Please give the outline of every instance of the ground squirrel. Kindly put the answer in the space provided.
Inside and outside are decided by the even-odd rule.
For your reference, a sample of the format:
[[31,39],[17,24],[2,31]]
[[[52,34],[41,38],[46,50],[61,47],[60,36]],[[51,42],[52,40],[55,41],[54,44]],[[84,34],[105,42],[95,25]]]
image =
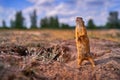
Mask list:
[[84,23],[83,19],[81,17],[77,17],[76,20],[76,26],[75,30],[76,44],[77,48],[78,60],[77,58],[78,62],[78,68],[80,68],[81,63],[85,60],[87,60],[91,62],[93,68],[94,66],[95,68],[95,64],[92,57],[90,53],[90,48],[89,39],[87,35],[87,31],[85,26]]

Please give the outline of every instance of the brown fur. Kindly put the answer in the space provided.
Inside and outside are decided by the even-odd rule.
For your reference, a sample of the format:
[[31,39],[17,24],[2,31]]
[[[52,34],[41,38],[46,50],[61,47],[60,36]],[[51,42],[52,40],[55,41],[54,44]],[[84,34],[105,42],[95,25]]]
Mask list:
[[77,17],[76,20],[76,26],[75,31],[76,43],[77,49],[78,57],[77,61],[78,59],[78,63],[79,69],[81,64],[84,60],[87,60],[91,62],[92,66],[92,67],[96,67],[95,66],[92,56],[90,54],[90,50],[89,39],[87,35],[87,31],[85,26],[84,23],[84,22],[81,17]]

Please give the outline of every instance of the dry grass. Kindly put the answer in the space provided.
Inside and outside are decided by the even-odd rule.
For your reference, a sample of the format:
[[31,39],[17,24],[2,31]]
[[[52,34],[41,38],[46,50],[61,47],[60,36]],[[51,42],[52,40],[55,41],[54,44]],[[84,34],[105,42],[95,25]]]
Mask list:
[[[32,45],[33,41],[35,45],[35,42],[39,42],[39,40],[41,44],[42,41],[49,41],[47,42],[57,40],[62,40],[75,39],[74,32],[74,30],[50,30],[44,29],[46,30],[6,30],[0,31],[0,39],[1,37],[0,41],[9,41],[13,43],[17,43],[16,42],[21,44],[25,44],[25,43],[29,45],[29,43],[28,42],[31,41],[30,44],[31,45]],[[114,29],[110,29],[112,30],[88,30],[88,36],[91,38],[96,38],[109,40],[113,41],[120,42],[120,30]],[[27,38],[27,42],[26,42],[25,38],[26,40]]]
[[[33,34],[36,35],[41,34],[42,38],[43,36],[42,40],[52,41],[55,40],[62,40],[75,39],[74,32],[74,30],[38,30],[34,31],[31,31],[31,34],[35,33]],[[120,42],[120,30],[114,29],[111,29],[107,30],[88,30],[88,36],[91,38],[96,38],[109,40],[113,41]],[[29,34],[29,31],[28,32]]]
[[[98,38],[96,39],[90,39],[91,43],[91,51],[96,52],[111,50],[103,56],[102,57],[98,57],[96,61],[97,65],[95,69],[92,73],[95,76],[91,76],[91,67],[89,67],[89,64],[83,64],[84,67],[81,67],[81,71],[78,71],[78,69],[76,69],[76,60],[75,62],[76,56],[75,58],[76,52],[75,40],[74,34],[74,30],[3,30],[5,31],[0,31],[0,55],[0,61],[1,59],[0,66],[0,80],[57,80],[62,79],[73,80],[77,80],[84,79],[88,80],[92,78],[102,80],[103,78],[102,76],[108,73],[108,69],[109,69],[109,73],[107,77],[104,79],[109,80],[108,78],[114,77],[113,78],[113,80],[119,80],[119,76],[118,76],[120,73],[119,64],[116,63],[119,62],[119,56],[120,48],[119,50],[120,44],[119,46],[118,43],[111,42],[113,41],[120,42],[120,30],[88,30],[88,34],[90,38]],[[21,56],[20,54],[23,53],[24,50],[26,53],[30,53],[25,56]],[[109,68],[109,65],[105,63],[109,63],[111,61],[110,65],[114,66],[111,68]],[[107,39],[105,40],[100,40],[102,39]],[[114,72],[116,74],[111,74]],[[68,65],[66,67],[65,63],[66,64]],[[114,70],[114,71],[111,70],[115,69]],[[105,58],[108,57],[107,59]]]
[[109,30],[89,30],[88,33],[89,37],[93,38],[97,38],[104,39],[117,42],[120,42],[120,30],[115,29],[111,29]]

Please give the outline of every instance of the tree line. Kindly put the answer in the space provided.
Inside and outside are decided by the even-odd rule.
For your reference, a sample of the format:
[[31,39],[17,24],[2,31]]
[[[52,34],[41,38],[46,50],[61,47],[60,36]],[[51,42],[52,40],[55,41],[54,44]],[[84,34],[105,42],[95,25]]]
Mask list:
[[[41,25],[39,26],[37,26],[37,17],[36,10],[35,10],[28,16],[30,16],[30,20],[31,26],[30,24],[30,29],[36,29],[40,28],[45,29],[43,28],[54,29],[60,29],[58,28],[64,29],[73,28],[73,27],[69,25],[64,23],[60,23],[57,16],[46,17],[41,19],[39,24]],[[1,28],[6,29],[27,29],[27,27],[25,23],[25,18],[23,16],[22,11],[17,11],[19,12],[16,12],[15,16],[15,20],[10,20],[10,27],[7,26],[5,20],[2,21],[2,25]]]
[[108,16],[106,24],[102,26],[96,26],[94,23],[93,19],[91,19],[88,21],[87,28],[92,29],[98,29],[102,28],[103,29],[116,28],[120,29],[120,19],[118,18],[118,14],[120,14],[116,11],[111,11],[113,12],[109,12],[109,16]]
[[[58,16],[56,16],[46,17],[41,19],[39,24],[41,25],[39,26],[37,26],[37,17],[36,10],[35,10],[28,16],[30,16],[30,20],[31,26],[30,24],[30,29],[38,29],[39,28],[44,29],[48,28],[46,29],[70,29],[75,27],[76,26],[71,26],[67,24],[63,23],[60,23],[58,19]],[[6,29],[27,29],[27,27],[25,23],[25,18],[23,16],[22,11],[17,11],[19,12],[16,12],[15,16],[15,20],[10,20],[10,27],[7,26],[5,20],[2,21],[2,25],[1,28]],[[118,22],[109,22],[109,21],[103,26],[96,26],[93,20],[94,19],[89,19],[87,24],[87,28],[89,29],[93,29],[106,28],[120,28],[120,23]]]
[[120,29],[120,22],[110,22],[108,21],[105,25],[99,26],[95,25],[95,24],[93,20],[94,19],[90,19],[88,22],[87,27],[89,29],[108,29],[115,28],[113,29],[117,28],[115,29]]

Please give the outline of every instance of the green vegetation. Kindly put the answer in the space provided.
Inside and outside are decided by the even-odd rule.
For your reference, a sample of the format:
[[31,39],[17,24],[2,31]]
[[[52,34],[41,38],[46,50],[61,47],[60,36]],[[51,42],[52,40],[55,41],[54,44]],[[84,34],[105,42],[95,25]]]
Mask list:
[[120,21],[118,17],[118,12],[116,11],[112,12],[110,12],[109,15],[108,20],[105,26],[107,28],[120,28]]
[[15,21],[13,22],[15,25],[16,26],[11,26],[12,28],[19,29],[25,29],[26,28],[24,22],[25,18],[23,16],[21,11],[20,11],[16,13],[15,17]]
[[105,26],[107,28],[120,28],[120,24],[117,22],[112,23],[108,22],[107,22]]
[[34,10],[32,14],[30,16],[31,24],[31,28],[34,29],[38,28],[37,25],[37,19],[36,10]]
[[96,29],[96,25],[94,23],[92,19],[91,18],[88,22],[87,27],[89,29]]
[[3,28],[6,29],[7,28],[6,23],[3,19],[2,24]]
[[54,17],[47,17],[49,18],[46,17],[42,19],[41,18],[40,26],[41,24],[41,28],[50,28],[54,29],[59,28],[59,24],[58,17],[56,16]]
[[2,20],[2,27],[1,25],[0,29],[9,29],[6,24],[5,20]]

